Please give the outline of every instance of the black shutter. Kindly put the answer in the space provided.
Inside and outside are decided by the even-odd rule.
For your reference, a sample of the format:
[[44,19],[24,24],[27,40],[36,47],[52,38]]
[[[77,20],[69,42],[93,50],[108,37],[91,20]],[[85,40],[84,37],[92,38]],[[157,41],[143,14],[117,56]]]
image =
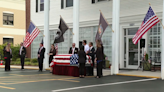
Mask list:
[[36,0],[36,12],[38,12],[38,0]]
[[93,4],[97,1],[94,0],[92,0],[92,4]]
[[64,7],[64,0],[61,0],[61,9],[65,8]]

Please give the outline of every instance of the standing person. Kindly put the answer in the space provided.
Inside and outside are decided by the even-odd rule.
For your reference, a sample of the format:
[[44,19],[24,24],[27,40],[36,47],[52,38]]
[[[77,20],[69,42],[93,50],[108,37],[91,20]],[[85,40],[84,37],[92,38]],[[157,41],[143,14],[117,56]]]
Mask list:
[[42,72],[43,68],[43,62],[45,50],[44,46],[43,48],[43,43],[40,43],[40,47],[38,51],[38,59],[39,67],[39,71]]
[[78,52],[78,48],[75,47],[75,42],[74,44],[73,42],[72,47],[70,47],[69,52],[69,54],[77,54]]
[[80,51],[78,52],[79,60],[78,58],[79,66],[79,76],[80,78],[84,78],[85,67],[86,57],[86,53],[84,51],[84,46],[82,46],[81,48],[80,46]]
[[[86,40],[83,40],[84,50],[87,55],[89,52],[89,45],[88,45]],[[89,76],[90,75],[89,72],[89,67],[86,67],[86,75]]]
[[19,52],[21,63],[21,70],[24,70],[24,61],[26,53],[26,49],[23,45],[23,43],[20,43],[20,47],[21,45]]
[[93,43],[91,41],[89,44],[90,50],[88,54],[90,57],[91,55],[93,66],[89,67],[89,75],[92,76],[94,75],[94,67],[95,63],[94,65],[95,55],[95,48],[93,47]]
[[12,56],[12,51],[10,47],[10,43],[7,43],[7,46],[3,48],[5,49],[3,50],[4,52],[5,66],[5,71],[10,71],[10,64]]
[[[54,44],[52,44],[51,47],[49,54],[49,65],[52,61],[53,59],[53,56],[57,55],[56,54],[56,50],[54,46]],[[52,69],[54,68],[50,67],[50,73],[52,73]]]
[[84,50],[87,55],[89,52],[89,45],[88,45],[86,40],[83,40]]
[[[103,42],[100,42],[101,44],[103,56],[102,69],[105,69],[106,68],[106,64],[104,52],[104,47],[102,43]],[[101,76],[103,76],[103,71],[101,71]]]
[[96,42],[97,49],[96,52],[96,56],[95,61],[97,64],[97,74],[96,78],[100,78],[101,77],[102,69],[102,65],[103,57],[103,53],[101,45],[99,40],[97,41]]

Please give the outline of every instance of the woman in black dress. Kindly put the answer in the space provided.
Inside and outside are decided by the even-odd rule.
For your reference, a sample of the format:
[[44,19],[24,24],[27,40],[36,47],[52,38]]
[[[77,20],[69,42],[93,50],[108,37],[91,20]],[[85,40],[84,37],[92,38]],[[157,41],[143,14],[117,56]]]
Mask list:
[[[51,48],[49,54],[49,64],[52,62],[53,58],[53,56],[57,55],[56,54],[56,50],[53,44],[52,43]],[[50,73],[52,73],[52,67],[50,67]]]
[[102,73],[102,68],[103,56],[104,56],[101,44],[101,41],[99,39],[97,42],[96,40],[97,51],[96,49],[96,54],[95,63],[97,63],[97,74],[96,78],[100,78]]
[[78,61],[79,65],[79,76],[80,78],[84,78],[85,66],[86,58],[86,54],[84,50],[84,46],[82,46],[81,48],[80,46],[80,51],[78,53],[78,57],[79,57]]
[[11,48],[10,47],[10,43],[8,43],[6,47],[5,46],[3,51],[4,51],[5,67],[5,71],[10,71],[10,64],[12,56]]

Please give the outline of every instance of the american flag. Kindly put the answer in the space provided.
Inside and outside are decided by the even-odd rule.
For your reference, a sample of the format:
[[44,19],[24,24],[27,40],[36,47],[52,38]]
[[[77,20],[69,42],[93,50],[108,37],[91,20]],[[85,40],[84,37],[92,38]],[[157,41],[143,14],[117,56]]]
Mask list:
[[56,55],[58,54],[58,44],[55,45]]
[[152,6],[150,6],[148,11],[144,19],[144,20],[141,25],[137,32],[133,38],[133,40],[132,40],[134,44],[137,44],[138,42],[146,32],[150,29],[160,21],[159,19],[155,14],[151,7]]
[[24,46],[27,47],[31,44],[36,37],[40,32],[40,30],[31,22],[30,21],[30,25],[28,30],[26,34],[26,36],[24,42]]

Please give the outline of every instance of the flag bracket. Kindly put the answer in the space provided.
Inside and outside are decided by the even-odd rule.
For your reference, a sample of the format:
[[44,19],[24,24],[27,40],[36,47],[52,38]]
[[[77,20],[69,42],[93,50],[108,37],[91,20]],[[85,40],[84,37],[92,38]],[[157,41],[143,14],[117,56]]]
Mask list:
[[106,19],[103,14],[101,10],[99,10],[102,15],[110,28],[111,28],[111,29],[114,34],[114,31]]

